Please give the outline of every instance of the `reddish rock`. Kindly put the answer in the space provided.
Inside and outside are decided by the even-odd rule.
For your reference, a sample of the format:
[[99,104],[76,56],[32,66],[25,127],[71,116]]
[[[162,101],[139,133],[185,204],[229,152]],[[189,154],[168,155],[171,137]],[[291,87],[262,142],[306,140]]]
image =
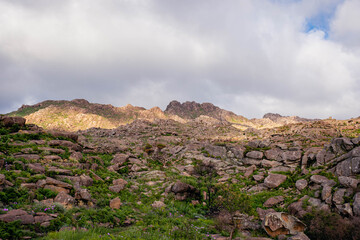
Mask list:
[[71,189],[72,187],[73,186],[69,184],[55,179],[48,177],[46,179],[46,184],[49,185],[54,185],[59,187]]
[[65,152],[65,150],[56,148],[44,147],[39,147],[39,150],[50,153],[51,154],[64,154]]
[[276,237],[280,235],[286,235],[288,234],[295,235],[299,233],[304,231],[306,227],[305,224],[295,217],[283,212],[276,212],[274,213],[270,213],[266,215],[262,223],[263,228],[267,233],[268,235],[272,237]]
[[68,194],[64,192],[61,192],[55,197],[54,202],[55,202],[59,203],[65,206],[67,205],[74,204],[75,200],[73,197]]
[[22,188],[33,189],[33,190],[37,189],[37,185],[34,183],[23,183],[19,186]]
[[264,204],[264,207],[271,207],[276,205],[284,201],[284,197],[282,196],[275,196],[277,197],[272,197],[268,199],[267,200]]
[[81,161],[83,158],[83,156],[81,152],[74,152],[70,155],[69,160],[77,162]]
[[90,177],[84,174],[80,176],[80,185],[83,186],[92,186],[93,184],[93,179]]
[[248,152],[246,155],[246,157],[254,159],[262,159],[264,155],[262,152],[258,151],[250,151],[252,152]]
[[329,179],[324,176],[318,175],[313,175],[310,177],[310,181],[316,183],[316,184],[320,184],[325,183],[329,181]]
[[119,153],[115,155],[111,162],[111,164],[118,164],[118,166],[122,166],[129,158],[129,155],[120,153]]
[[125,188],[123,187],[125,186],[119,185],[115,185],[113,186],[109,186],[109,190],[113,192],[118,193]]
[[119,197],[117,197],[113,199],[110,201],[110,208],[115,209],[120,209],[121,205],[122,205],[121,201]]
[[36,173],[40,173],[41,174],[45,173],[45,168],[39,163],[30,163],[28,164],[27,165],[28,169]]
[[21,154],[13,156],[17,159],[23,159],[31,161],[32,160],[39,160],[40,158],[40,156],[36,154]]
[[271,188],[275,188],[281,185],[287,178],[287,176],[280,174],[269,174],[269,176],[265,178],[264,182],[265,186]]
[[45,184],[44,189],[48,189],[54,192],[58,193],[62,192],[69,193],[70,191],[71,190],[60,187],[52,185],[46,185]]
[[82,189],[78,190],[75,194],[75,199],[90,201],[92,201],[91,195],[87,189]]
[[0,215],[0,221],[8,222],[12,222],[18,220],[20,220],[22,224],[33,224],[34,222],[34,217],[25,211],[21,209],[14,209],[16,210],[12,210],[5,214]]
[[26,120],[25,118],[19,117],[0,116],[0,123],[6,127],[10,127],[14,125],[17,125],[21,127],[25,126]]
[[153,204],[150,205],[154,208],[162,208],[166,207],[166,204],[164,202],[160,201],[154,201]]
[[77,151],[82,151],[82,147],[78,144],[76,144],[70,141],[64,140],[52,140],[48,142],[49,146],[60,146],[67,147],[72,150]]

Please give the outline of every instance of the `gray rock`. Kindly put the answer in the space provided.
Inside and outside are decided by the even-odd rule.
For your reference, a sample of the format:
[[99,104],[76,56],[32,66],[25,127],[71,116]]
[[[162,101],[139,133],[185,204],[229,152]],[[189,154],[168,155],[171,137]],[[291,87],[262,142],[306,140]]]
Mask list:
[[264,159],[262,160],[261,161],[261,165],[264,167],[270,167],[268,168],[276,167],[281,165],[281,163],[277,161],[271,161]]
[[282,184],[287,178],[287,176],[280,174],[268,174],[270,175],[266,177],[264,181],[265,186],[271,188],[275,188]]
[[264,155],[262,152],[258,151],[250,151],[252,152],[248,152],[246,155],[246,157],[254,159],[262,159]]
[[119,164],[119,166],[121,166],[128,160],[130,156],[126,154],[120,153],[119,153],[115,155],[111,162],[111,164]]
[[282,196],[274,196],[276,197],[272,197],[268,199],[267,199],[263,205],[265,206],[263,207],[271,207],[283,202],[284,201],[284,197]]
[[339,188],[341,189],[337,189],[333,195],[333,199],[332,199],[334,203],[334,204],[339,205],[343,204],[344,202],[344,197],[346,190],[347,189]]
[[315,183],[317,184],[321,184],[329,181],[329,179],[324,176],[318,175],[313,175],[310,177],[310,181]]
[[70,160],[78,162],[82,160],[83,158],[83,156],[81,152],[74,152],[70,155],[69,160]]
[[307,180],[303,179],[299,179],[301,180],[297,180],[295,184],[296,188],[300,191],[301,191],[307,187],[308,185],[308,184]]
[[272,149],[265,151],[265,155],[266,159],[271,160],[282,161],[282,156],[281,158],[283,151],[278,148],[272,148]]
[[311,206],[316,207],[320,207],[321,205],[321,200],[316,198],[309,198],[308,202]]
[[319,151],[316,156],[316,166],[321,166],[333,159],[335,158],[335,154],[332,153],[327,151],[324,149],[320,151]]
[[353,208],[353,212],[355,216],[360,216],[360,192],[356,193],[354,197]]
[[321,195],[322,200],[326,202],[327,204],[331,204],[332,192],[332,187],[328,185],[325,185],[322,190]]
[[353,189],[357,188],[358,185],[360,181],[359,180],[348,177],[343,176],[339,176],[338,179],[341,185],[346,187],[355,188]]
[[73,197],[68,194],[64,192],[61,192],[55,197],[54,202],[55,202],[59,203],[65,206],[68,205],[74,204],[75,200]]
[[284,161],[296,161],[301,159],[302,153],[301,151],[286,151],[282,153],[281,156]]

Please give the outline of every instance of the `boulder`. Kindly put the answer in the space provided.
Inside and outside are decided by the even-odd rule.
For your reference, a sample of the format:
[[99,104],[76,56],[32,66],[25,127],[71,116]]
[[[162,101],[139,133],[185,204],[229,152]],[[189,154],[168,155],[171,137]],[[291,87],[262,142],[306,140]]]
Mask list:
[[282,196],[275,196],[277,197],[272,197],[266,200],[267,201],[263,204],[264,206],[265,207],[271,207],[283,202],[284,201],[284,197]]
[[354,197],[353,208],[353,212],[355,216],[360,216],[360,192],[359,192],[355,194]]
[[276,212],[274,213],[270,213],[266,215],[262,223],[262,228],[266,231],[268,235],[275,238],[276,237],[283,234],[286,235],[288,234],[295,235],[299,233],[304,231],[306,227],[305,224],[300,221],[300,220],[293,216],[283,212]]
[[302,156],[302,152],[300,151],[286,151],[281,154],[281,159],[282,157],[283,161],[295,161],[300,160]]
[[356,179],[349,177],[343,176],[339,176],[338,179],[340,184],[345,187],[349,187],[355,189],[356,189],[360,181]]
[[266,167],[270,168],[280,166],[281,164],[281,162],[276,161],[272,161],[264,159],[260,161],[262,162],[261,163],[262,167]]
[[81,200],[92,201],[91,195],[88,190],[89,189],[78,189],[80,190],[76,191],[75,195],[75,199]]
[[297,180],[295,184],[296,188],[300,191],[301,191],[307,187],[308,185],[308,184],[307,180],[303,179],[299,179],[301,180]]
[[322,200],[326,202],[327,204],[331,204],[332,194],[332,187],[328,185],[325,185],[322,190],[321,195]]
[[91,177],[84,174],[83,173],[80,177],[80,185],[82,186],[86,186],[86,187],[94,185],[93,184],[93,179]]
[[0,215],[0,221],[8,222],[12,222],[18,220],[23,224],[33,224],[34,222],[34,217],[25,211],[21,209],[13,209],[15,210],[11,210],[5,214]]
[[35,161],[40,159],[40,156],[36,154],[21,154],[13,156],[17,159],[24,159],[30,161],[34,160]]
[[74,204],[75,203],[75,199],[71,196],[68,194],[64,192],[60,192],[55,198],[54,201],[55,202],[59,203],[65,206]]
[[254,159],[262,159],[264,155],[262,152],[258,151],[251,151],[247,153],[246,156],[246,157]]
[[344,202],[344,196],[346,192],[346,189],[342,188],[338,189],[337,189],[333,195],[333,199],[332,200],[334,204],[339,205],[343,204]]
[[119,197],[117,197],[113,199],[110,201],[110,208],[115,209],[120,209],[121,205],[122,205],[121,201]]
[[325,183],[329,181],[329,179],[324,176],[318,175],[313,175],[310,177],[310,181],[317,184],[321,184]]
[[272,148],[272,149],[265,151],[265,155],[266,159],[271,160],[282,161],[282,156],[281,158],[283,151],[278,148]]
[[45,168],[39,163],[30,163],[26,165],[28,169],[34,172],[34,173],[38,173],[42,174],[45,173]]
[[78,144],[74,143],[70,141],[64,140],[52,140],[50,141],[49,141],[48,145],[51,146],[59,146],[66,147],[74,151],[82,151],[82,147]]
[[171,190],[175,195],[175,199],[180,200],[185,200],[190,197],[194,197],[199,194],[199,191],[197,189],[190,185],[182,182],[181,181],[177,181],[176,183],[172,185]]
[[264,183],[266,187],[271,188],[275,188],[281,185],[287,178],[287,176],[280,174],[273,174],[271,173],[270,175],[265,178]]
[[0,116],[0,124],[1,124],[6,127],[11,127],[15,125],[17,125],[21,127],[25,126],[26,120],[25,118],[19,117]]
[[335,154],[332,153],[327,151],[324,149],[320,151],[316,154],[316,166],[321,166],[333,159],[335,158]]
[[111,164],[119,164],[117,165],[121,166],[128,160],[130,156],[126,154],[120,153],[119,153],[115,155],[111,162]]
[[81,152],[74,152],[70,155],[69,160],[77,162],[81,161],[83,158],[83,156]]
[[331,149],[333,153],[338,154],[342,154],[342,153],[350,151],[352,148],[353,150],[354,145],[349,138],[341,137],[343,138],[336,138],[332,139],[330,146]]

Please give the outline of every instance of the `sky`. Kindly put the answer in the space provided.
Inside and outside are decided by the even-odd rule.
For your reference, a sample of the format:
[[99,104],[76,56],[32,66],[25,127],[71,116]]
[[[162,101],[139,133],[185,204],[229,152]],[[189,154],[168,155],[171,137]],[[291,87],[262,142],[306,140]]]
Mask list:
[[312,118],[327,118],[346,119],[360,116],[360,9],[360,0],[140,0],[0,0],[0,113],[6,113],[17,109],[23,104],[33,104],[46,100],[68,100],[82,98],[92,102],[122,106],[129,104],[150,108],[156,106],[164,109],[171,100],[209,102],[240,115],[250,118],[259,118],[269,112]]

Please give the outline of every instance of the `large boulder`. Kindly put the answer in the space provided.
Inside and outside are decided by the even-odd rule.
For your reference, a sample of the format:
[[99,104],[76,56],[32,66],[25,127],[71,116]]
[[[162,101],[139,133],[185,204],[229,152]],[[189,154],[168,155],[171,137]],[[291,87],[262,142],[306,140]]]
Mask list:
[[19,127],[25,126],[26,120],[25,118],[19,117],[0,116],[0,124],[6,127],[11,127],[15,125],[21,126]]
[[64,206],[70,206],[75,203],[75,199],[71,196],[68,194],[64,192],[61,192],[55,197],[54,202],[56,202],[62,204]]
[[254,159],[262,159],[264,155],[262,152],[258,151],[251,151],[247,153],[246,156],[246,157]]
[[121,201],[119,197],[117,197],[113,199],[110,201],[110,208],[115,209],[120,209],[121,205],[122,205]]
[[304,232],[306,225],[300,221],[300,220],[293,216],[283,212],[277,212],[273,213],[270,213],[266,215],[262,223],[262,228],[266,231],[268,235],[274,238],[280,235],[289,235],[287,234],[295,235],[299,233],[300,232]]
[[21,209],[13,209],[15,210],[11,210],[5,214],[0,215],[0,221],[8,222],[12,222],[18,220],[23,224],[33,224],[34,222],[34,217],[25,211]]
[[287,176],[280,174],[273,174],[271,173],[270,175],[265,178],[264,183],[266,187],[271,188],[275,188],[281,185],[287,178]]
[[175,195],[175,198],[178,200],[185,200],[189,197],[194,197],[199,194],[199,191],[197,189],[190,185],[182,182],[181,181],[177,181],[176,183],[172,185],[171,190]]

